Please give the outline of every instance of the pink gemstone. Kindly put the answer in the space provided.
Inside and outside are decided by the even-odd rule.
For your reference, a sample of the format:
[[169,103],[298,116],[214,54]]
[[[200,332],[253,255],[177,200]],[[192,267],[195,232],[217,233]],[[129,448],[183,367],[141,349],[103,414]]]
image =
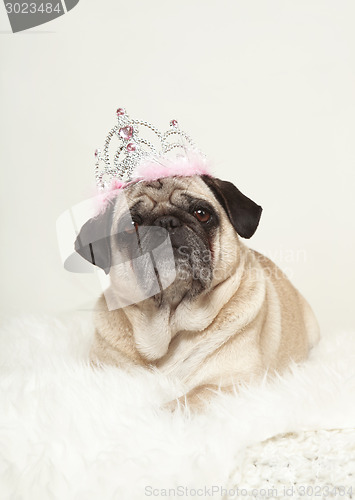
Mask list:
[[131,138],[133,134],[133,127],[131,126],[126,126],[119,129],[119,134],[123,140],[124,139],[127,140]]
[[96,149],[94,153],[95,157],[98,157],[100,151],[97,149]]
[[177,120],[173,119],[172,121],[171,119],[170,125],[174,127],[176,127],[178,124]]
[[121,116],[125,114],[125,110],[122,108],[118,108],[116,111],[117,116]]
[[126,151],[133,152],[136,150],[136,145],[133,143],[128,143],[126,149],[128,150]]

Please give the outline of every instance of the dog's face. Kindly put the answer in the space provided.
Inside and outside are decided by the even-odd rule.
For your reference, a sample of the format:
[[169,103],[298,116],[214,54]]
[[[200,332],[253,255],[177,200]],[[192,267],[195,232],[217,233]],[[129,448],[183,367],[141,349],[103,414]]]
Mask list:
[[[257,228],[261,214],[261,208],[243,194],[231,183],[207,176],[194,176],[190,177],[166,177],[158,180],[134,183],[125,188],[117,199],[111,201],[104,213],[88,221],[82,228],[75,243],[75,250],[86,259],[105,270],[110,276],[113,288],[122,288],[122,266],[116,264],[128,265],[134,276],[133,287],[140,287],[148,297],[153,295],[154,299],[159,302],[177,303],[184,299],[189,300],[209,290],[232,274],[238,262],[238,234],[245,238],[250,238]],[[160,293],[153,294],[149,288],[155,277],[170,272],[173,264],[175,279],[166,289],[160,285]],[[144,259],[144,255],[154,255],[154,265]]]

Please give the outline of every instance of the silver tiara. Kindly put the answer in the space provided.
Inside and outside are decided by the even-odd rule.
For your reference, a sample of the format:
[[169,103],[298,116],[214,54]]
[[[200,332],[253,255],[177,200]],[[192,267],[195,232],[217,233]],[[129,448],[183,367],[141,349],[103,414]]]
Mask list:
[[[110,186],[111,182],[115,179],[125,182],[131,180],[132,174],[135,168],[144,160],[148,160],[161,163],[163,155],[165,157],[171,151],[177,149],[186,153],[190,150],[196,150],[194,143],[188,135],[180,129],[177,120],[171,120],[170,127],[166,132],[162,133],[154,126],[148,122],[131,119],[127,114],[124,108],[118,108],[116,114],[118,122],[109,132],[105,140],[103,150],[95,149],[95,156],[96,160],[95,167],[95,175],[97,184],[99,189],[104,189]],[[141,132],[150,134],[149,139],[140,135]]]

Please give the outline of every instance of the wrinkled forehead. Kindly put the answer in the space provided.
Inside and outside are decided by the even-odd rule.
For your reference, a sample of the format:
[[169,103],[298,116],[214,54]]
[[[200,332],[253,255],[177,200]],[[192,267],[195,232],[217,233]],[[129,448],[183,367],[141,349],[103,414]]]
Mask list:
[[139,202],[139,206],[146,211],[153,211],[157,206],[161,207],[174,205],[183,208],[189,206],[189,201],[193,198],[210,201],[213,196],[210,190],[200,176],[193,176],[191,177],[173,177],[163,178],[153,181],[142,181],[131,185],[123,190],[122,195],[117,199],[114,214],[114,219],[118,220],[122,214],[126,212]]

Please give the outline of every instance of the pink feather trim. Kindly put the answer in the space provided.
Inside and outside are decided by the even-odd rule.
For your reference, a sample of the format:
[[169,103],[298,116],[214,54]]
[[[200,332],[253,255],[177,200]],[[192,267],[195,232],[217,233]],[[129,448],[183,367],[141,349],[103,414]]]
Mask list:
[[133,173],[133,179],[146,181],[156,180],[160,178],[178,176],[188,177],[195,175],[209,175],[209,172],[206,160],[200,156],[195,156],[190,159],[184,157],[175,159],[174,161],[164,161],[164,163],[160,163],[152,161],[138,165],[136,169]]

